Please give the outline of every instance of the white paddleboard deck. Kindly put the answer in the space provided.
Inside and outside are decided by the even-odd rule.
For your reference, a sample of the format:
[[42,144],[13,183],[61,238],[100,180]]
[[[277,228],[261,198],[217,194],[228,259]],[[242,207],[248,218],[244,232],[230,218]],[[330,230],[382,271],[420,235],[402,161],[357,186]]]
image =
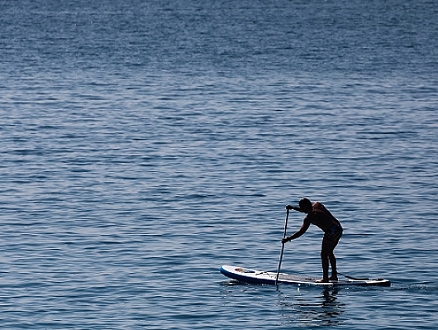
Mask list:
[[[317,283],[317,278],[299,275],[292,275],[280,273],[277,283],[309,286],[390,286],[390,281],[385,279],[341,279],[338,281],[332,281],[328,283]],[[264,284],[275,285],[277,273],[250,269],[236,266],[223,265],[220,269],[222,274],[228,277],[242,282],[256,284]]]

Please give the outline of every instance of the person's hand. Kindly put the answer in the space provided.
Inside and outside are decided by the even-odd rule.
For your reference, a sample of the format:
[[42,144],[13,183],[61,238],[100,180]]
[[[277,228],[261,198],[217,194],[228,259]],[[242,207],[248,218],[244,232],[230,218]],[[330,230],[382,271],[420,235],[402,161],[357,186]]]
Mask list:
[[287,238],[283,238],[282,240],[282,244],[284,244],[290,240]]
[[292,205],[286,205],[286,209],[289,210],[294,209]]

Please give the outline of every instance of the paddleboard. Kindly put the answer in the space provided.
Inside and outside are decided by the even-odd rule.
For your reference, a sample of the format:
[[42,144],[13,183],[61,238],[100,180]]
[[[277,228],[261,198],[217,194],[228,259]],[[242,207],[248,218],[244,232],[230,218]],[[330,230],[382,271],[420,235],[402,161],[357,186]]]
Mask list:
[[[317,278],[299,275],[292,275],[283,273],[279,273],[278,284],[288,284],[308,286],[390,286],[390,281],[385,279],[353,279],[349,278],[341,279],[327,283],[316,283]],[[277,273],[273,272],[254,270],[236,266],[223,265],[220,269],[222,274],[228,277],[242,282],[254,284],[262,284],[275,285]]]

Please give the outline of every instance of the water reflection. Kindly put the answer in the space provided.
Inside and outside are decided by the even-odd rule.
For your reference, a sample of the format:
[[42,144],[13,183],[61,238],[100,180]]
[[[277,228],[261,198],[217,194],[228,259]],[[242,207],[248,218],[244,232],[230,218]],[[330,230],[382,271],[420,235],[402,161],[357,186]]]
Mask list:
[[290,292],[286,294],[280,292],[279,303],[278,303],[282,310],[282,315],[284,316],[287,323],[294,322],[294,323],[299,322],[304,325],[311,326],[328,326],[339,325],[341,321],[341,315],[343,314],[345,305],[338,300],[337,295],[340,289],[338,288],[325,288],[321,290],[307,289],[302,290],[299,287],[292,296]]

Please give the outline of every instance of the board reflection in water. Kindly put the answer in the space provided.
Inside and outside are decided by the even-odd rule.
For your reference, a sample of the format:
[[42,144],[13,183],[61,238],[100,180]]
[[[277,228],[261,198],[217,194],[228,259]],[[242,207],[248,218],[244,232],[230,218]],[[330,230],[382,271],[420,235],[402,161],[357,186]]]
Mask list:
[[289,293],[280,293],[278,303],[285,322],[298,322],[307,326],[330,326],[342,324],[342,316],[345,310],[345,304],[338,299],[338,295],[340,288],[334,287],[335,288],[311,289],[302,290],[298,288],[293,295]]

